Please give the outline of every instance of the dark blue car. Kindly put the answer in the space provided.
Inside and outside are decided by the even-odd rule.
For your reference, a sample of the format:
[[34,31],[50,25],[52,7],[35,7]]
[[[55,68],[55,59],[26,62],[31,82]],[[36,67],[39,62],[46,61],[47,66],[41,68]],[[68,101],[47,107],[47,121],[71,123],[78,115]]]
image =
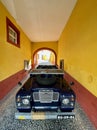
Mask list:
[[55,66],[39,66],[35,69],[34,69],[30,72],[30,76],[29,78],[17,93],[16,96],[16,105],[17,109],[22,115],[23,117],[23,114],[28,113],[34,112],[34,114],[38,112],[50,112],[51,115],[53,115],[53,112],[56,116],[56,118],[63,118],[67,116],[68,118],[70,117],[74,117],[72,113],[75,107],[75,101],[76,97],[74,92],[68,84],[64,78],[64,71],[60,69],[59,69]]

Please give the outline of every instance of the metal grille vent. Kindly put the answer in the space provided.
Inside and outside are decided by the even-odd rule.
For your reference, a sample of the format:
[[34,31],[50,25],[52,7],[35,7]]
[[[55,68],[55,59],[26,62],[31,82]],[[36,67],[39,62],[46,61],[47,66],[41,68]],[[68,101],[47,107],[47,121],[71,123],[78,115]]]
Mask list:
[[33,92],[33,96],[34,102],[47,103],[57,102],[59,99],[59,92],[53,92],[53,90],[41,90],[38,92]]

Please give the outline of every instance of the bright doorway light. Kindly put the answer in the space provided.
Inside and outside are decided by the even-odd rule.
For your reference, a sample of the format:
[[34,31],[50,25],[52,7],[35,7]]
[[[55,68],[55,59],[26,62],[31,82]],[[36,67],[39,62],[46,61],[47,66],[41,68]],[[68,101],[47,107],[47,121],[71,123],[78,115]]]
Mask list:
[[34,64],[36,65],[40,64],[47,65],[51,65],[55,64],[55,56],[54,52],[50,51],[52,50],[42,49],[44,50],[40,50],[35,54],[34,59]]

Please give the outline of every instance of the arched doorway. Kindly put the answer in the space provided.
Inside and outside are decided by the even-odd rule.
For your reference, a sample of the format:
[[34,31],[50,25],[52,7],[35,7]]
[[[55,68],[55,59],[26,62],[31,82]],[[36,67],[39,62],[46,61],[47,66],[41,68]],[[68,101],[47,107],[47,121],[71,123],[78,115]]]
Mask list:
[[48,65],[46,64],[52,65],[57,63],[57,58],[56,54],[52,49],[46,48],[41,48],[37,50],[34,52],[33,58],[34,60],[33,59],[34,65],[35,66],[39,64],[43,64]]

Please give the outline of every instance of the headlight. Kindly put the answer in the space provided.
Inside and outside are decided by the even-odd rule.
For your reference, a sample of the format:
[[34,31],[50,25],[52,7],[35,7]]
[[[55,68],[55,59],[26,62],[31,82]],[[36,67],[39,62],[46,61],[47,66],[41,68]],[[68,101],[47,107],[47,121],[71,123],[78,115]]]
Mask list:
[[65,106],[66,105],[70,102],[68,98],[64,99],[63,98],[62,102]]
[[29,100],[27,99],[22,99],[22,103],[25,105],[28,105],[29,104]]

